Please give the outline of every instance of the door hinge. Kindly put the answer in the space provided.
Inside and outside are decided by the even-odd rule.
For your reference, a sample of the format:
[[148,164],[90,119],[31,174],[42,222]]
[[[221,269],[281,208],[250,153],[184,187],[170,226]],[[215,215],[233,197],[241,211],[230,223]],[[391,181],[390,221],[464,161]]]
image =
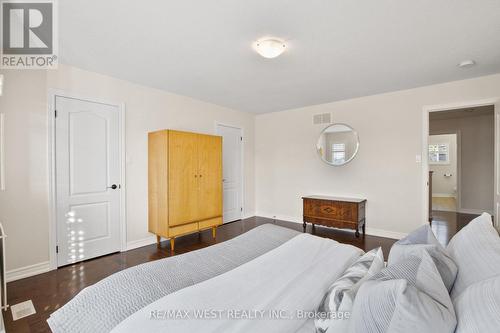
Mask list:
[[58,252],[58,246],[56,246],[56,255]]
[[241,206],[240,211],[243,212],[243,207],[242,208]]
[[243,137],[241,135],[240,140],[241,141],[243,141]]
[[57,110],[54,110],[54,116],[56,119],[57,115]]

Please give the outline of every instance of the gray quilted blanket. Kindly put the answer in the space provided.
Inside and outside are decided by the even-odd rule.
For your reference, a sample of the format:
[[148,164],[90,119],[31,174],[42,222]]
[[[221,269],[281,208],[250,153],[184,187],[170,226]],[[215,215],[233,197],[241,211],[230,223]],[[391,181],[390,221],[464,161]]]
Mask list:
[[52,314],[47,322],[54,333],[67,332],[87,332],[91,333],[108,332],[126,318],[147,305],[173,292],[206,280],[235,268],[279,246],[299,234],[299,232],[269,224],[258,227],[230,240],[196,251],[139,265],[116,273],[84,289],[69,302]]

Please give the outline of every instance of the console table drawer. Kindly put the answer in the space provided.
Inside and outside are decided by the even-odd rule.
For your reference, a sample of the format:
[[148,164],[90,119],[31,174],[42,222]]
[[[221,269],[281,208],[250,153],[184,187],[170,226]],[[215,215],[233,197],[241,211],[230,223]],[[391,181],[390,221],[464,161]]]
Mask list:
[[325,200],[316,200],[304,199],[304,215],[314,217],[321,217],[329,219],[349,220],[357,219],[357,209],[356,205],[349,203],[334,202]]
[[365,209],[366,199],[341,198],[337,197],[315,196],[309,196],[307,197],[303,197],[303,215],[304,229],[307,223],[317,224],[331,227],[353,229],[356,231],[356,236],[359,237],[359,229],[362,228],[364,234],[365,226]]

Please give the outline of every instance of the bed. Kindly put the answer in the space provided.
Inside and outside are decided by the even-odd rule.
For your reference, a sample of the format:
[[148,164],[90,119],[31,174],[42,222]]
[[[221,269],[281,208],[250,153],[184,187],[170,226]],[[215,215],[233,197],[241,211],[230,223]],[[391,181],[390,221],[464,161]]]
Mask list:
[[[151,322],[147,317],[151,307],[162,306],[164,302],[176,302],[194,297],[198,300],[203,291],[208,299],[216,300],[210,295],[214,288],[220,291],[217,304],[198,304],[206,308],[225,305],[227,309],[239,303],[242,307],[245,298],[250,309],[250,303],[263,295],[289,294],[292,286],[296,293],[292,298],[295,304],[286,297],[282,299],[288,303],[289,310],[295,309],[300,303],[310,310],[317,305],[328,286],[351,262],[364,252],[357,248],[271,224],[267,224],[255,228],[233,239],[196,251],[139,265],[114,274],[83,290],[69,302],[52,314],[48,320],[51,330],[56,333],[65,332],[84,332],[137,331],[137,329],[118,324],[134,322],[133,315],[147,314],[143,318],[145,322]],[[285,326],[287,331],[311,327],[311,321],[303,320],[295,321],[281,321]],[[278,274],[282,275],[272,283],[267,283],[269,277]],[[234,298],[237,292],[247,290],[247,295]],[[203,331],[207,331],[207,325],[217,321],[206,321],[203,325]],[[158,330],[163,331],[168,328],[159,325]],[[146,331],[155,331],[152,326]],[[307,304],[302,302],[309,296]],[[274,304],[281,309],[284,305]],[[177,328],[172,328],[168,331],[177,331]],[[238,303],[229,302],[230,298]],[[161,321],[164,325],[170,321]],[[254,322],[246,321],[247,325]],[[242,326],[245,321],[239,321]]]
[[216,277],[170,294],[148,305],[127,318],[111,331],[115,333],[144,332],[296,332],[309,323],[307,314],[314,313],[329,287],[363,252],[358,248],[308,234],[301,234],[270,251],[243,265]]
[[54,333],[70,332],[87,332],[91,333],[108,332],[126,318],[147,305],[173,292],[201,282],[231,270],[277,247],[301,233],[294,230],[269,224],[265,224],[232,239],[203,249],[172,257],[142,264],[116,273],[84,289],[70,301],[52,314],[48,320],[48,324]]
[[[443,333],[496,332],[500,323],[497,312],[500,305],[500,237],[491,223],[491,216],[485,213],[471,222],[454,236],[445,249],[436,239],[429,225],[424,225],[393,245],[386,266],[380,247],[366,252],[350,245],[272,225],[263,225],[228,241],[200,250],[133,267],[115,274],[81,291],[75,298],[51,315],[48,322],[54,332],[225,332],[351,332],[355,333],[378,332],[422,332]],[[318,319],[317,314],[349,314],[348,318],[331,317]]]

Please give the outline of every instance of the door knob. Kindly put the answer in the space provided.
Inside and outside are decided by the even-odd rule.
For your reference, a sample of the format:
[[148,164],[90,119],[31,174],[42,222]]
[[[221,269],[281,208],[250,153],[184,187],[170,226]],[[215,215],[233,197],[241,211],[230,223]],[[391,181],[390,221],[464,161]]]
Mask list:
[[107,188],[110,188],[114,190],[118,188],[119,187],[115,184],[114,184],[109,187]]

